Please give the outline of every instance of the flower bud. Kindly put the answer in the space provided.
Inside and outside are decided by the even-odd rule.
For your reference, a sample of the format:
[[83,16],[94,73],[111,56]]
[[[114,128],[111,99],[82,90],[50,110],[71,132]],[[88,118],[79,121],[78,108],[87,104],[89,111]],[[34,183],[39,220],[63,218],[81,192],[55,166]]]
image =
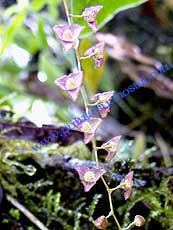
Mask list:
[[139,215],[136,215],[134,219],[134,222],[135,226],[141,227],[142,226],[145,224],[145,220],[143,216]]
[[99,229],[105,230],[107,228],[108,224],[107,218],[103,215],[99,217],[94,221],[95,228],[96,227]]

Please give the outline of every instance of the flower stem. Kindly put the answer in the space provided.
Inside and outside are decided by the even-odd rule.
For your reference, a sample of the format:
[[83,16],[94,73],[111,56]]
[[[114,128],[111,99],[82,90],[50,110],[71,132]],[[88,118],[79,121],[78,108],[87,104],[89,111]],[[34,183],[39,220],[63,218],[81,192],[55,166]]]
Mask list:
[[96,167],[99,168],[98,156],[96,144],[95,138],[94,137],[92,141],[94,152],[96,164]]
[[[81,92],[81,93],[83,100],[85,108],[87,115],[89,115],[88,108],[88,101],[86,91],[84,85],[83,85],[80,90]],[[81,69],[80,56],[78,50],[79,49],[75,49],[76,57],[78,66],[78,70],[81,71]]]
[[63,2],[66,14],[69,26],[70,24],[71,26],[71,20],[68,8],[67,0],[63,0]]
[[[81,93],[85,107],[87,115],[88,115],[88,103],[86,94],[86,90],[85,90],[84,86],[82,86],[80,92],[81,90]],[[71,20],[68,7],[67,0],[63,0],[63,2],[65,10],[66,15],[68,22],[69,25],[71,25]],[[75,52],[77,62],[78,70],[81,71],[81,66],[79,53],[77,48],[76,47]]]
[[133,222],[129,224],[130,225],[125,228],[123,228],[123,230],[127,230],[131,229],[134,225],[134,222]]
[[[108,194],[109,199],[110,211],[109,215],[107,216],[113,216],[114,219],[118,227],[118,230],[122,230],[121,229],[120,225],[115,215],[112,202],[112,196],[111,198],[112,191],[107,184],[103,176],[101,177],[103,184],[104,184]],[[88,101],[86,91],[84,85],[81,88],[81,93],[85,107],[86,112],[88,115]],[[69,14],[68,6],[67,4],[67,0],[63,0],[65,10],[69,26],[70,24],[71,26],[71,18],[69,17],[75,16],[79,17],[79,15],[73,15]],[[93,138],[92,142],[93,146],[94,152],[96,164],[96,167],[99,168],[98,154],[97,151],[96,141],[94,137]],[[75,51],[77,63],[78,70],[81,71],[81,62],[79,62],[83,59],[88,58],[87,56],[85,57],[80,58],[80,56],[77,48],[76,47]],[[93,57],[93,54],[92,55]]]
[[89,58],[95,55],[94,54],[94,53],[91,54],[86,56],[80,57],[80,60],[84,60]]
[[111,212],[114,219],[118,227],[118,230],[122,230],[121,229],[120,225],[115,215],[112,202],[112,199],[111,195],[112,193],[109,189],[108,191],[108,195],[110,207]]
[[71,14],[68,16],[72,17],[77,18],[83,18],[83,15],[76,15]]

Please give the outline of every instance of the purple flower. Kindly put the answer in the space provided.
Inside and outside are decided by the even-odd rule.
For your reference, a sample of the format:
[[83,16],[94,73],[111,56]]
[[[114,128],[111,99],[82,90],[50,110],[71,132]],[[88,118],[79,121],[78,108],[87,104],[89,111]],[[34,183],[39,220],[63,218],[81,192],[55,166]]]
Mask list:
[[108,161],[112,160],[115,156],[118,149],[119,144],[120,142],[121,136],[117,136],[113,138],[107,142],[102,145],[101,148],[106,149],[104,150],[108,151],[108,156],[107,154],[106,160]]
[[64,90],[69,94],[73,101],[75,101],[77,100],[80,89],[81,84],[82,86],[83,76],[83,72],[81,71],[77,72],[68,74],[70,75],[65,75],[55,80],[55,84],[59,86],[60,88]]
[[108,221],[106,217],[103,215],[99,217],[95,220],[94,219],[94,224],[96,228],[104,230],[106,229],[108,225]]
[[84,28],[84,27],[77,24],[74,24],[70,25],[55,25],[53,29],[57,37],[60,41],[66,52],[73,48],[77,48],[79,44],[79,36],[81,32]]
[[136,215],[133,222],[134,222],[134,225],[140,227],[144,225],[145,224],[145,220],[143,216],[139,215]]
[[84,140],[85,144],[89,143],[93,138],[96,130],[102,121],[100,118],[90,118],[89,120],[85,121],[80,125],[78,127],[79,130],[83,132],[84,132]]
[[84,186],[84,191],[87,192],[93,187],[103,174],[104,174],[107,172],[103,169],[96,168],[94,167],[90,168],[86,166],[79,166],[75,167],[75,169],[78,173],[79,175],[79,177],[81,181]]
[[114,94],[114,91],[107,91],[109,92],[99,93],[98,93],[91,97],[91,100],[95,102],[98,106],[100,113],[101,117],[103,118],[107,116],[108,112],[110,112],[110,101],[112,98]]
[[91,29],[95,32],[99,29],[98,28],[96,23],[96,19],[97,15],[99,12],[103,7],[104,6],[99,5],[97,6],[93,6],[88,8],[84,8],[86,9],[82,12],[82,14],[85,20],[88,24]]
[[92,56],[93,60],[94,58],[95,63],[95,67],[98,68],[104,63],[104,51],[105,43],[103,42],[99,42],[101,43],[98,43],[87,50],[85,51],[85,55],[90,56]]
[[123,190],[125,200],[126,200],[131,196],[132,192],[133,180],[133,176],[134,172],[132,171],[130,171],[121,182],[120,185],[120,189],[122,189],[122,192]]
[[114,94],[114,91],[107,91],[109,92],[98,93],[92,96],[91,99],[91,100],[100,104],[105,103],[109,101],[110,101]]

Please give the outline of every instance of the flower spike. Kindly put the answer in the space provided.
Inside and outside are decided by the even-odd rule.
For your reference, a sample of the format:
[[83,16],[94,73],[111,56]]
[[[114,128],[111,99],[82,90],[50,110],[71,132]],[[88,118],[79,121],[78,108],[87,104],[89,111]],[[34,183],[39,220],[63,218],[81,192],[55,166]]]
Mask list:
[[134,171],[130,171],[120,183],[119,188],[123,190],[121,191],[123,191],[125,200],[129,199],[132,193],[133,179],[133,177]]
[[99,42],[101,43],[98,43],[87,50],[85,51],[85,55],[90,56],[92,57],[95,62],[95,67],[97,68],[101,67],[102,64],[103,66],[104,60],[104,51],[105,43],[103,42]]
[[107,154],[106,160],[108,161],[112,160],[115,156],[118,149],[119,144],[121,139],[121,136],[117,136],[113,138],[107,142],[103,144],[100,148],[102,148],[106,150],[107,152],[108,150],[108,156]]
[[87,192],[93,187],[103,174],[107,173],[106,172],[104,169],[96,168],[94,167],[90,168],[86,166],[82,165],[83,166],[79,166],[75,167],[75,169],[78,173],[79,177],[81,181],[84,186],[84,191]]
[[65,75],[55,80],[55,84],[59,86],[60,88],[64,90],[69,94],[73,101],[75,101],[77,100],[80,89],[81,84],[82,86],[83,76],[83,72],[81,71],[77,72],[68,74],[70,75]]
[[74,24],[70,25],[55,25],[53,29],[57,37],[60,41],[60,42],[64,48],[66,52],[73,48],[77,48],[79,44],[79,36],[81,32],[84,28],[84,27],[77,24]]
[[103,121],[99,118],[90,118],[89,120],[85,121],[81,124],[78,127],[78,129],[82,132],[84,132],[84,140],[85,144],[89,143],[92,139],[94,136],[96,130],[101,123]]
[[97,6],[93,6],[88,8],[85,8],[85,9],[82,13],[83,16],[85,21],[86,21],[91,29],[95,32],[99,29],[98,28],[96,23],[96,19],[97,15],[99,12],[103,7],[104,6],[98,5]]

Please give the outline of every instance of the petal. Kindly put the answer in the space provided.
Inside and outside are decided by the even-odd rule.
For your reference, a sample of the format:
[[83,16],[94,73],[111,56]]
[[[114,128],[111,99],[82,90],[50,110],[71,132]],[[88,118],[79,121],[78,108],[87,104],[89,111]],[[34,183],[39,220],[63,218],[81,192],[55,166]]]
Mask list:
[[100,112],[100,114],[101,118],[105,118],[107,115],[109,111],[110,113],[110,108],[106,108],[106,109],[99,110]]
[[69,74],[69,77],[74,79],[75,83],[76,83],[77,87],[80,87],[82,83],[83,79],[83,72],[81,71],[77,72],[76,72]]
[[84,28],[85,27],[77,24],[72,24],[70,27],[71,30],[74,35],[75,38],[78,39],[81,32]]
[[90,170],[90,168],[86,166],[82,165],[83,166],[76,166],[75,169],[78,173],[80,180],[82,181],[86,172]]
[[102,66],[104,62],[104,57],[100,57],[100,58],[93,56],[93,58],[95,62],[95,67],[98,68]]
[[95,220],[94,219],[94,224],[96,228],[104,230],[106,229],[108,225],[108,221],[106,217],[103,215],[99,217]]
[[128,190],[124,192],[124,196],[125,200],[129,199],[132,193],[132,188],[129,188]]
[[53,82],[61,88],[61,89],[66,90],[66,82],[69,77],[66,75],[64,75],[60,77]]
[[144,225],[145,223],[145,218],[144,217],[140,215],[136,215],[134,219],[134,222],[136,226],[140,227]]
[[63,32],[69,28],[69,26],[67,25],[55,25],[53,28],[53,29],[55,33],[59,40],[60,39],[61,41],[62,38],[62,34],[65,33]]
[[129,182],[132,188],[133,183],[133,179],[134,171],[130,171],[125,177],[124,179],[129,181]]
[[82,181],[82,183],[84,187],[84,191],[87,192],[96,184],[96,182],[92,182],[92,183]]
[[117,152],[108,152],[108,154],[106,158],[106,161],[110,161],[111,160],[115,157],[116,153]]
[[98,94],[93,95],[91,98],[92,101],[97,102],[99,100],[101,93],[96,93]]
[[100,42],[95,45],[95,48],[99,50],[102,55],[104,53],[105,43],[104,41]]
[[85,133],[84,136],[84,143],[87,144],[93,139],[94,135],[95,134],[89,134]]
[[101,176],[103,176],[106,172],[106,170],[104,169],[97,168],[93,167],[92,169],[91,167],[92,172],[95,174],[96,180],[97,182],[99,180]]
[[96,46],[92,47],[86,50],[84,54],[87,56],[91,55],[92,53],[93,55],[95,48],[94,50],[95,47]]
[[74,48],[74,47],[76,43],[75,41],[70,42],[69,40],[69,42],[61,40],[60,41],[60,42],[62,45],[65,51],[66,52],[67,52],[71,49]]
[[75,102],[77,99],[80,91],[80,87],[77,88],[73,90],[70,90],[66,91],[70,96],[73,102]]

